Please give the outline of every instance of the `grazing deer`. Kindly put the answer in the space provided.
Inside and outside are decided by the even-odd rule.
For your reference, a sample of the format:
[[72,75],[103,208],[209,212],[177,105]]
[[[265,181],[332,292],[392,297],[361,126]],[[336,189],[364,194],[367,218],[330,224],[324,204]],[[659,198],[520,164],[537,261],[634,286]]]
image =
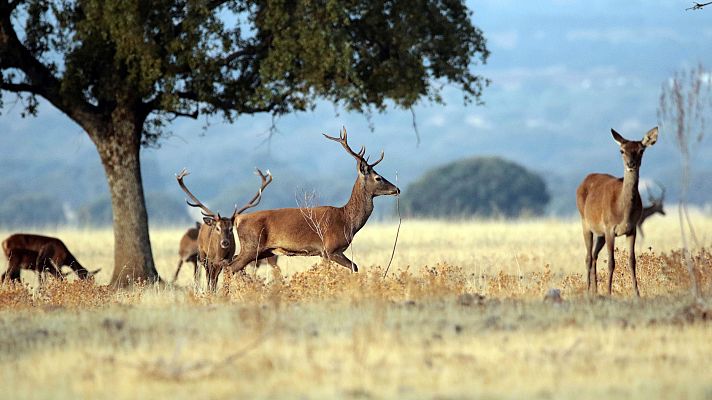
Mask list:
[[643,238],[644,234],[642,227],[643,222],[649,217],[657,213],[665,216],[666,214],[663,208],[664,199],[665,195],[665,187],[664,187],[658,183],[657,185],[661,188],[661,195],[657,198],[655,198],[648,189],[648,198],[651,204],[648,206],[644,207],[639,222],[638,220],[637,228]]
[[259,211],[235,218],[235,227],[241,246],[240,252],[228,266],[230,271],[237,272],[245,268],[249,262],[276,255],[299,256],[320,256],[326,260],[332,260],[357,273],[358,267],[344,255],[354,236],[365,224],[373,210],[373,198],[382,195],[398,195],[400,190],[372,169],[385,157],[383,152],[378,160],[370,165],[364,157],[365,151],[363,146],[358,154],[350,148],[347,142],[347,134],[344,127],[339,138],[323,135],[328,139],[338,142],[357,162],[358,175],[349,200],[343,207],[324,206],[309,208],[289,208]]
[[611,128],[614,140],[619,144],[625,168],[624,177],[619,178],[606,174],[589,174],[577,189],[577,207],[581,216],[584,240],[586,248],[586,265],[588,273],[588,290],[594,294],[597,292],[596,262],[600,251],[606,243],[609,259],[608,293],[611,294],[613,274],[615,269],[614,246],[615,237],[625,235],[628,239],[630,269],[635,295],[639,297],[636,275],[635,244],[637,225],[641,217],[643,208],[638,188],[640,168],[644,151],[647,147],[654,145],[657,140],[658,128],[656,127],[646,133],[642,141],[628,141]]
[[[189,173],[184,169],[176,177],[181,188],[193,202],[186,202],[192,207],[199,207],[202,211],[204,224],[200,226],[197,238],[198,248],[198,258],[206,269],[206,276],[209,290],[214,292],[217,287],[217,281],[223,265],[232,259],[235,252],[235,240],[232,232],[234,221],[242,212],[259,204],[263,191],[272,181],[272,174],[268,170],[266,176],[258,169],[257,171],[262,181],[261,186],[256,195],[246,205],[239,209],[235,208],[231,217],[227,218],[213,212],[195,197],[184,184],[183,180]],[[199,282],[199,275],[195,272],[196,286]]]
[[41,282],[44,271],[58,278],[66,276],[61,271],[61,266],[67,266],[73,270],[80,279],[87,279],[96,274],[100,269],[90,272],[80,264],[67,247],[59,238],[30,234],[13,234],[2,242],[3,251],[8,261],[8,269],[2,276],[3,281],[7,278],[14,280],[20,280],[20,270],[23,268],[38,271]]
[[[201,225],[198,221],[194,228],[189,228],[181,238],[178,251],[180,259],[173,279],[173,283],[176,282],[183,263],[188,262],[193,264],[194,268],[194,278],[196,286],[199,284],[200,276],[197,260],[198,260],[198,238]],[[260,261],[260,265],[263,261],[267,261],[273,268],[279,268],[277,264],[277,255]]]

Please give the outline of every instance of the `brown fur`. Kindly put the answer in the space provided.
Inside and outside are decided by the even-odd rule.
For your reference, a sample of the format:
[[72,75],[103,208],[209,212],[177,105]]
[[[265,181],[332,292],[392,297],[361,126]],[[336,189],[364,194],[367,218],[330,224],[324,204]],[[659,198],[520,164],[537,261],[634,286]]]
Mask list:
[[645,148],[653,145],[657,139],[658,131],[655,127],[647,133],[642,141],[628,141],[612,129],[613,138],[619,143],[625,167],[625,174],[623,178],[617,178],[607,174],[591,174],[586,177],[577,189],[577,207],[581,217],[584,240],[586,247],[586,263],[588,275],[588,290],[595,294],[597,289],[596,263],[598,255],[604,244],[607,244],[609,259],[608,293],[611,294],[613,273],[615,268],[614,249],[615,237],[624,235],[628,236],[629,250],[629,260],[635,295],[639,296],[635,271],[635,242],[637,225],[642,215],[642,202],[638,191],[639,171]]
[[4,254],[8,261],[8,270],[2,275],[2,279],[20,280],[20,269],[24,268],[39,272],[47,272],[58,278],[63,278],[61,271],[61,266],[68,266],[76,273],[80,279],[87,279],[100,270],[90,272],[80,264],[60,239],[45,236],[30,234],[14,234],[3,241],[2,246]]
[[[183,182],[184,177],[188,175],[187,170],[183,170],[176,177],[181,188],[195,203],[187,203],[194,207],[200,207],[203,211],[203,224],[199,224],[197,239],[197,258],[205,268],[209,291],[216,291],[218,277],[224,265],[233,258],[235,251],[235,239],[232,232],[234,219],[242,212],[258,204],[264,189],[272,180],[271,174],[264,175],[261,171],[257,170],[261,178],[262,184],[254,198],[240,209],[236,209],[231,217],[223,217],[213,212],[199,201],[188,189]],[[194,274],[196,286],[200,283],[197,265]],[[191,241],[190,236],[186,241]],[[177,276],[177,271],[174,280]]]
[[345,128],[339,138],[326,137],[340,143],[357,161],[358,176],[354,185],[350,199],[343,207],[324,206],[309,208],[289,208],[260,211],[235,217],[235,226],[241,247],[240,252],[228,266],[231,271],[236,272],[243,270],[249,262],[277,255],[298,256],[320,256],[325,259],[333,261],[356,272],[359,268],[344,255],[354,236],[365,224],[373,210],[373,198],[380,195],[398,195],[398,188],[379,175],[373,168],[383,157],[371,165],[363,157],[365,149],[358,153],[353,152],[348,145]]
[[[194,268],[194,278],[196,286],[199,284],[200,278],[200,271],[198,267],[198,236],[201,225],[200,223],[196,223],[196,227],[188,229],[184,235],[181,238],[179,246],[179,261],[173,280],[174,284],[177,279],[183,263],[188,262],[193,264]],[[263,264],[264,261],[274,268],[279,268],[277,262],[277,256],[273,256],[260,261],[258,266]]]

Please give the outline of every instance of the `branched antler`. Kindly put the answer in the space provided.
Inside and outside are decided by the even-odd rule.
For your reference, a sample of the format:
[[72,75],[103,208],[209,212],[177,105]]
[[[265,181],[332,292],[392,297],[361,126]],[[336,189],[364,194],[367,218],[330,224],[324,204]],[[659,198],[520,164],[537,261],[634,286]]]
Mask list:
[[266,175],[262,173],[261,169],[256,169],[257,174],[261,177],[261,186],[255,196],[244,206],[238,210],[236,209],[233,214],[233,218],[248,209],[257,206],[261,200],[263,190],[272,182],[273,178],[270,171],[268,169]]
[[347,139],[347,135],[346,128],[342,126],[342,130],[340,133],[340,137],[338,138],[323,134],[323,136],[330,140],[340,143],[349,154],[357,160],[359,164],[363,163],[370,168],[372,168],[382,161],[384,157],[384,153],[382,150],[381,152],[380,158],[375,162],[369,165],[368,158],[364,158],[365,152],[365,148],[363,145],[358,153],[357,153],[352,150],[348,144]]
[[185,176],[189,175],[188,169],[183,168],[176,176],[178,183],[182,189],[194,203],[192,203],[186,200],[186,202],[189,206],[201,208],[202,212],[204,216],[212,217],[216,217],[218,215],[212,211],[195,197],[188,189],[185,185],[183,181]]

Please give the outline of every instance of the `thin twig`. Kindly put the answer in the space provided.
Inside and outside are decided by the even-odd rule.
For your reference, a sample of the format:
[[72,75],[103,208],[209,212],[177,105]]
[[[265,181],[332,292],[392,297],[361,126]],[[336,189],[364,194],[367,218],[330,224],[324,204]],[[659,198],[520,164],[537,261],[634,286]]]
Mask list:
[[[402,220],[399,203],[399,199],[400,195],[397,193],[396,198],[397,212],[399,220],[398,226],[395,238],[391,256],[386,269],[384,273],[383,278],[385,279],[389,270],[391,264],[393,260],[395,252]],[[398,174],[396,170],[396,186],[398,186]]]
[[412,125],[415,133],[416,139],[416,148],[418,148],[421,142],[421,140],[416,120],[416,115],[414,109],[411,107],[410,109],[412,117]]

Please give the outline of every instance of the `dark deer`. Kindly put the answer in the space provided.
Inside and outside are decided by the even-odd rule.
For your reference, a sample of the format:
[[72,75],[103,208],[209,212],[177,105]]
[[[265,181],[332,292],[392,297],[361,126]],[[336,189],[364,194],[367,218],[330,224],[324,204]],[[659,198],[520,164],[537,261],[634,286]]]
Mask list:
[[373,198],[382,195],[398,195],[400,190],[372,169],[385,157],[383,152],[378,160],[371,164],[364,158],[365,148],[356,153],[347,144],[347,134],[344,127],[339,138],[323,135],[328,139],[340,143],[349,155],[356,159],[358,175],[349,200],[343,207],[326,206],[303,208],[288,208],[260,211],[235,217],[235,226],[241,246],[240,253],[227,267],[234,273],[243,270],[251,261],[258,260],[276,255],[299,256],[320,256],[326,260],[331,260],[357,273],[358,267],[344,255],[354,236],[365,224],[373,210]]
[[[192,207],[199,207],[202,211],[204,223],[200,226],[197,239],[198,245],[198,258],[205,268],[209,291],[216,291],[218,277],[224,265],[231,260],[235,252],[235,240],[232,232],[234,221],[238,215],[250,208],[257,206],[260,202],[263,190],[272,182],[272,175],[268,170],[266,176],[258,169],[257,171],[261,179],[261,186],[256,195],[246,205],[239,209],[235,209],[231,217],[222,217],[205,206],[188,190],[183,181],[184,177],[188,175],[188,171],[184,169],[177,176],[177,181],[183,190],[193,202],[186,202]],[[196,286],[200,277],[196,272]]]
[[640,167],[644,150],[656,143],[659,129],[655,127],[646,133],[642,141],[629,141],[612,129],[613,138],[619,145],[625,168],[623,179],[606,174],[589,174],[577,189],[577,206],[581,216],[584,240],[586,248],[586,265],[588,273],[588,291],[595,294],[597,290],[596,262],[600,251],[606,243],[609,259],[608,293],[611,294],[613,274],[615,269],[614,246],[615,237],[625,235],[628,239],[629,261],[635,295],[639,297],[636,275],[635,244],[638,223],[641,217],[643,208],[638,188]]
[[641,235],[641,237],[644,237],[644,233],[642,227],[643,222],[649,217],[657,213],[665,216],[666,214],[663,208],[666,188],[658,183],[656,184],[661,188],[661,192],[660,197],[656,198],[647,190],[648,194],[649,206],[644,207],[639,222],[638,220],[637,228]]
[[43,273],[47,273],[61,279],[66,275],[61,272],[62,266],[67,266],[73,270],[80,279],[87,279],[96,274],[100,269],[90,272],[80,264],[67,247],[59,238],[30,234],[13,234],[2,242],[3,251],[8,261],[8,269],[2,276],[2,280],[8,279],[16,281],[20,280],[20,272],[22,268],[39,272],[40,282],[43,277]]
[[[198,239],[201,223],[196,222],[196,227],[188,229],[180,239],[179,249],[178,253],[180,258],[173,280],[174,284],[177,280],[182,266],[184,262],[192,263],[194,267],[194,278],[196,286],[199,285],[200,277],[200,271],[198,268]],[[264,260],[260,260],[260,264],[264,261],[268,262],[273,268],[279,268],[277,264],[277,255]]]

